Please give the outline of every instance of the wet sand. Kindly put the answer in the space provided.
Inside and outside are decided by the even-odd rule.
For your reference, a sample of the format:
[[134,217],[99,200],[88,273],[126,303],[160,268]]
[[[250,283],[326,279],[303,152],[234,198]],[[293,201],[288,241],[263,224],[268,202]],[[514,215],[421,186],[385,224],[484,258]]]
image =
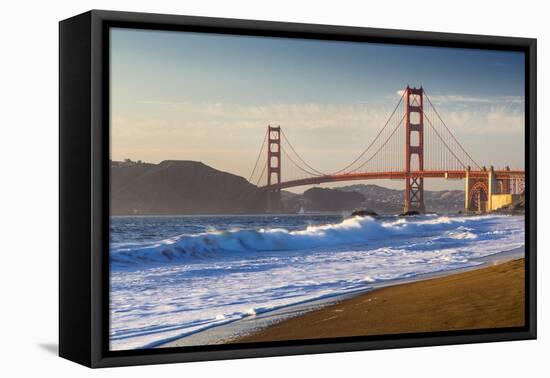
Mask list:
[[280,322],[232,341],[234,343],[360,336],[423,332],[523,326],[525,321],[524,306],[525,285],[524,258],[482,268],[447,276],[382,288]]

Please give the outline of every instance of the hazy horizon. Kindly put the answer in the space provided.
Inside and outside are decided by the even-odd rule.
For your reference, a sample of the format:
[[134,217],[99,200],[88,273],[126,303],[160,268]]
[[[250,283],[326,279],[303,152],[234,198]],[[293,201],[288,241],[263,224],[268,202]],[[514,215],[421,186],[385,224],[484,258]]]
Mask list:
[[[111,160],[129,159],[155,163],[165,160],[191,160],[200,161],[214,168],[247,178],[253,167],[268,124],[280,125],[302,156],[316,168],[325,171],[337,170],[351,161],[374,137],[399,99],[399,91],[408,85],[423,86],[447,123],[472,156],[483,165],[524,169],[524,57],[522,53],[511,52],[276,38],[236,36],[182,32],[153,31],[115,28],[111,32]],[[426,189],[462,189],[463,183],[428,179]],[[403,181],[369,181],[384,187],[403,188]],[[336,187],[360,182],[322,185]],[[291,190],[302,192],[307,186]]]

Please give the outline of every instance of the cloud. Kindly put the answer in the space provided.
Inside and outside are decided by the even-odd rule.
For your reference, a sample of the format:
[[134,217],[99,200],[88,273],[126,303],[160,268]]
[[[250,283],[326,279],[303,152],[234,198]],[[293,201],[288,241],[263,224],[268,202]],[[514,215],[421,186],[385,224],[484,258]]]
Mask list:
[[517,105],[524,105],[524,96],[492,96],[478,97],[474,96],[454,95],[437,95],[435,96],[429,96],[429,99],[435,104],[456,104],[465,103],[475,105],[508,105],[512,104]]
[[[129,157],[153,162],[168,159],[200,160],[215,167],[244,175],[248,174],[257,155],[268,125],[280,125],[294,146],[306,160],[319,169],[328,171],[340,169],[355,158],[373,139],[385,123],[394,105],[318,103],[268,103],[252,105],[240,105],[216,102],[202,103],[164,103],[149,101],[141,104],[130,112],[114,108],[112,122],[112,150],[115,158]],[[500,104],[486,103],[482,106],[471,100],[464,101],[465,106],[454,106],[446,95],[447,104],[439,106],[439,112],[448,127],[474,157],[479,155],[484,162],[493,157],[484,155],[487,146],[478,142],[482,140],[491,140],[492,145],[499,146],[500,141],[506,141],[511,148],[500,160],[508,162],[509,155],[523,156],[523,151],[512,143],[522,141],[524,126],[523,108]],[[431,113],[432,123],[436,121],[436,115]],[[396,118],[404,114],[398,111]],[[389,132],[395,123],[387,127]]]
[[[524,96],[471,96],[458,94],[440,95],[433,95],[428,93],[426,94],[432,103],[442,105],[454,105],[465,104],[482,106],[485,105],[524,105],[525,100]],[[400,98],[406,90],[402,89],[395,92],[396,94]]]
[[514,134],[523,135],[525,125],[525,121],[523,112],[509,109],[505,106],[492,106],[485,109],[473,110],[451,111],[440,114],[449,128],[459,135],[481,135],[494,136],[498,137],[499,134]]
[[[132,113],[118,115],[115,109],[112,121],[114,137],[118,139],[126,138],[132,140],[143,139],[144,144],[150,138],[175,140],[179,138],[189,140],[217,142],[221,133],[228,133],[235,141],[244,143],[255,136],[261,138],[267,125],[280,125],[289,136],[323,142],[330,137],[336,144],[355,135],[366,143],[369,139],[373,138],[385,123],[392,109],[385,106],[371,106],[367,104],[293,103],[270,103],[254,105],[238,105],[215,102],[209,103],[175,103],[169,106],[159,106],[158,102],[151,101],[143,104]],[[523,133],[524,127],[523,107],[511,107],[507,104],[496,105],[490,102],[483,106],[449,106],[451,95],[433,101],[448,102],[437,110],[448,127],[459,135],[492,135],[496,133]],[[426,107],[427,115],[432,122],[437,122],[437,116]],[[458,97],[454,99],[478,105],[472,98]],[[518,98],[506,98],[510,102],[518,102]],[[395,118],[403,114],[398,111]]]

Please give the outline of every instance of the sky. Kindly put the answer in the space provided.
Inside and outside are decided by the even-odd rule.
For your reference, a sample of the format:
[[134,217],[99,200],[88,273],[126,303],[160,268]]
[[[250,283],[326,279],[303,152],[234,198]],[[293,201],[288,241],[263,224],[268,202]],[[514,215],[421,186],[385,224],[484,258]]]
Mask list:
[[[348,164],[363,150],[379,131],[400,98],[401,90],[407,86],[422,86],[448,126],[475,160],[486,166],[524,168],[524,54],[513,52],[295,39],[113,28],[111,34],[111,160],[129,159],[155,163],[165,160],[194,160],[248,178],[253,168],[268,124],[279,125],[305,160],[320,171],[335,171]],[[463,184],[435,180],[425,185],[427,189],[462,188]],[[401,187],[402,183],[377,181],[387,187]]]

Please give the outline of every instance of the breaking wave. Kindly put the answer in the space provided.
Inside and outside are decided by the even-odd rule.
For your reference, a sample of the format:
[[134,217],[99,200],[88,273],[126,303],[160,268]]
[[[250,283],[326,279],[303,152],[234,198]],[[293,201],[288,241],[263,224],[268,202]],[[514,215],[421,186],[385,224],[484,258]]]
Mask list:
[[126,267],[149,263],[190,262],[194,259],[205,259],[227,255],[245,254],[253,252],[301,250],[365,243],[386,238],[419,237],[441,233],[441,237],[474,239],[478,236],[472,232],[476,223],[489,217],[453,217],[429,215],[415,218],[393,218],[386,221],[369,217],[358,217],[346,219],[339,223],[311,226],[301,230],[292,231],[280,228],[249,230],[236,230],[220,232],[215,231],[191,235],[185,234],[153,243],[111,245],[110,259],[112,267]]

